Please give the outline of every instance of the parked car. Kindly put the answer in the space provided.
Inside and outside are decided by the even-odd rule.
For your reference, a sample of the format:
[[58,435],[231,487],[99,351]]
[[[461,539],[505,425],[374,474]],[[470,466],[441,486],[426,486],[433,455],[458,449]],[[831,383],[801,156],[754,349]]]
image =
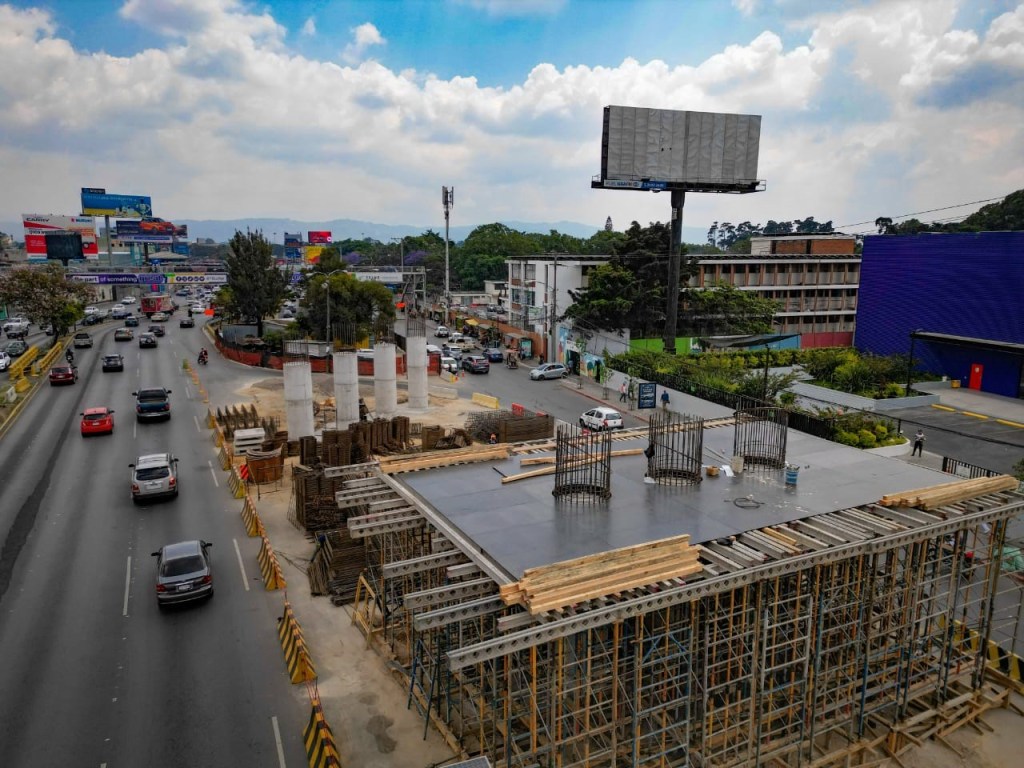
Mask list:
[[15,340],[9,341],[5,347],[5,352],[12,358],[16,358],[25,353],[28,347],[24,341],[16,338]]
[[152,325],[148,327],[147,332],[159,337],[165,336],[165,327],[161,325]]
[[440,359],[440,365],[442,370],[453,374],[457,374],[459,370],[459,364],[457,360],[450,356],[442,356]]
[[89,333],[84,332],[80,332],[75,334],[73,341],[74,348],[91,348],[93,345],[93,341]]
[[86,316],[82,319],[80,324],[84,326],[90,326],[95,325],[101,323],[104,318],[99,315],[98,313],[94,313]]
[[623,428],[623,420],[621,414],[612,408],[602,406],[586,411],[579,417],[579,426],[595,431],[599,431]]
[[0,351],[0,371],[7,370],[10,366],[12,362],[12,358],[8,353],[4,351]]
[[131,341],[134,337],[134,333],[130,328],[124,327],[116,330],[114,336],[114,341]]
[[171,390],[160,387],[155,387],[137,390],[131,394],[136,397],[136,412],[137,420],[141,421],[151,419],[170,419],[171,413],[169,398]]
[[212,563],[208,550],[213,544],[200,540],[194,540],[168,544],[152,554],[157,560],[156,591],[157,601],[160,608],[171,604],[213,597],[214,591]]
[[119,303],[114,305],[111,309],[111,317],[114,319],[124,319],[129,313],[129,311],[125,305]]
[[443,325],[439,325],[435,330],[434,337],[443,338],[447,338],[450,332],[448,328]]
[[190,315],[179,319],[179,328],[193,328],[195,324],[193,319]]
[[493,347],[485,349],[484,354],[490,362],[503,362],[505,358],[504,354],[500,348]]
[[124,369],[123,358],[121,354],[105,354],[102,359],[102,372],[123,371]]
[[140,348],[154,348],[158,346],[157,337],[152,333],[140,333],[138,344]]
[[165,497],[177,497],[178,491],[177,459],[170,453],[158,453],[139,456],[134,463],[129,465],[132,470],[131,475],[131,492],[133,501],[137,503],[142,500]]
[[490,365],[486,357],[474,354],[464,357],[461,364],[463,369],[473,373],[488,373]]
[[40,326],[40,330],[47,336],[51,336],[55,335],[53,327],[51,323],[47,323]]
[[95,314],[98,310],[97,306],[91,305],[84,307],[83,311],[85,316],[89,316]]
[[125,327],[139,327],[139,318],[132,314],[128,314],[124,319]]
[[80,429],[82,436],[86,436],[96,434],[112,434],[114,427],[114,422],[113,417],[114,411],[104,406],[88,408],[80,414],[82,418]]
[[545,363],[533,369],[530,374],[531,380],[554,379],[563,378],[569,376],[569,370],[564,364],[558,363]]
[[49,381],[51,386],[71,384],[72,385],[76,383],[78,379],[78,375],[77,368],[69,364],[60,364],[52,367],[49,372]]

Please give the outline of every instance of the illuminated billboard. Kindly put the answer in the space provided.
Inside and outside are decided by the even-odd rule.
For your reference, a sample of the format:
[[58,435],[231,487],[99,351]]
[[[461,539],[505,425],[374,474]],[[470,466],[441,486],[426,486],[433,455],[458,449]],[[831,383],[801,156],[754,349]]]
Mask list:
[[145,243],[171,243],[174,238],[188,238],[187,225],[177,225],[159,218],[147,217],[139,220],[117,221],[116,226],[116,238],[122,242]]
[[29,261],[43,261],[47,259],[47,248],[46,239],[47,235],[79,234],[82,239],[82,254],[79,258],[98,259],[98,249],[94,219],[90,216],[74,216],[23,214],[22,218],[25,235],[25,246]]
[[152,216],[152,207],[151,198],[147,196],[108,194],[103,189],[91,188],[81,188],[82,215],[109,216],[116,218],[140,218]]
[[307,264],[316,264],[318,263],[323,252],[327,250],[324,246],[306,246],[304,249],[304,259]]
[[333,242],[332,237],[332,233],[329,231],[309,231],[307,242],[312,245],[317,245],[330,244]]
[[653,109],[609,105],[604,111],[600,178],[593,181],[591,186],[611,189],[662,190],[677,189],[716,192],[753,192],[764,186],[757,179],[761,116],[751,115]]

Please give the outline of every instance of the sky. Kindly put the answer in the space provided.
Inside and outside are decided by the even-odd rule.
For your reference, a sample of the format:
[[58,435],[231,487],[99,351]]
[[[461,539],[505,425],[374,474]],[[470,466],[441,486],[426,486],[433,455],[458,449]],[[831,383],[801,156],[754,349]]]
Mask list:
[[758,194],[689,194],[683,216],[686,227],[813,217],[849,231],[871,232],[873,219],[917,213],[925,221],[961,218],[989,201],[1024,187],[1024,3],[1011,0],[296,0],[0,0],[0,221],[18,221],[23,213],[78,214],[82,186],[153,197],[154,214],[168,220],[284,217],[307,221],[343,218],[444,230],[441,185],[455,187],[452,224],[573,221],[601,228],[609,215],[616,230],[670,218],[668,195],[591,189],[591,178],[600,172],[602,110],[609,105],[761,115]]

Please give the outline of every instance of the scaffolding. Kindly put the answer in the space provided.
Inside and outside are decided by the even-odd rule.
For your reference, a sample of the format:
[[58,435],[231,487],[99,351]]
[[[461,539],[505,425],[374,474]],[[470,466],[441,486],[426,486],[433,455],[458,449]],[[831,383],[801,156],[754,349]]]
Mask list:
[[[1024,496],[1008,490],[930,511],[867,505],[747,532],[705,548],[703,573],[591,600],[535,617],[501,600],[497,590],[510,580],[454,528],[423,506],[423,527],[395,531],[383,520],[350,521],[367,540],[366,582],[381,599],[357,598],[354,614],[360,625],[376,623],[376,636],[408,677],[409,699],[463,757],[484,756],[495,766],[596,768],[765,765],[820,768],[876,762],[936,733],[944,734],[1006,698],[985,681],[991,650],[1017,641],[1011,613],[1020,608],[1022,573],[1008,572],[1007,522],[1024,511]],[[413,498],[393,477],[386,478],[400,497]]]

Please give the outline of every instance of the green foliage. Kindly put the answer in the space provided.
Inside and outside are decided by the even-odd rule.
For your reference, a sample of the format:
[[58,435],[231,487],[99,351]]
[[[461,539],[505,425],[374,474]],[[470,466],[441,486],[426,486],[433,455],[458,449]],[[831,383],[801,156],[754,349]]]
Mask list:
[[872,448],[877,446],[877,438],[873,431],[865,428],[858,431],[857,434],[859,446],[865,448]]
[[274,314],[287,296],[288,284],[286,275],[276,267],[271,246],[260,231],[242,233],[237,231],[229,243],[230,251],[225,260],[229,290],[226,295],[225,309],[228,314],[244,321],[256,323],[258,337],[263,335],[263,317]]
[[[318,339],[339,338],[346,344],[351,344],[370,335],[375,321],[381,319],[390,322],[395,317],[394,294],[380,282],[358,280],[352,273],[342,272],[331,275],[316,275],[309,280],[303,305],[307,311],[297,320],[297,326],[303,331]],[[330,317],[331,333],[327,329],[328,313]]]
[[770,220],[764,226],[746,221],[736,225],[726,222],[713,222],[708,232],[708,243],[716,246],[724,251],[750,253],[750,238],[762,235],[805,234],[828,233],[833,231],[832,221],[817,223],[813,216],[805,219],[782,222]]
[[890,217],[879,217],[874,221],[879,234],[900,235],[917,234],[923,232],[968,232],[991,231],[1018,231],[1024,229],[1024,190],[1017,190],[999,202],[987,205],[959,222],[935,222],[928,224],[912,218],[896,224]]
[[1022,458],[1014,464],[1012,468],[1012,475],[1023,482],[1024,482],[1024,458]]
[[779,303],[762,297],[753,292],[743,291],[727,283],[719,282],[715,287],[689,290],[685,293],[683,310],[680,314],[680,328],[688,329],[683,334],[699,336],[734,335],[765,333],[771,330],[773,317],[779,307]]
[[83,306],[94,299],[94,290],[85,283],[66,279],[64,268],[58,263],[48,263],[39,267],[29,267],[7,270],[0,278],[0,304],[5,304],[23,314],[36,324],[51,324],[55,330],[54,344],[60,335],[64,335],[73,324],[84,316]]

